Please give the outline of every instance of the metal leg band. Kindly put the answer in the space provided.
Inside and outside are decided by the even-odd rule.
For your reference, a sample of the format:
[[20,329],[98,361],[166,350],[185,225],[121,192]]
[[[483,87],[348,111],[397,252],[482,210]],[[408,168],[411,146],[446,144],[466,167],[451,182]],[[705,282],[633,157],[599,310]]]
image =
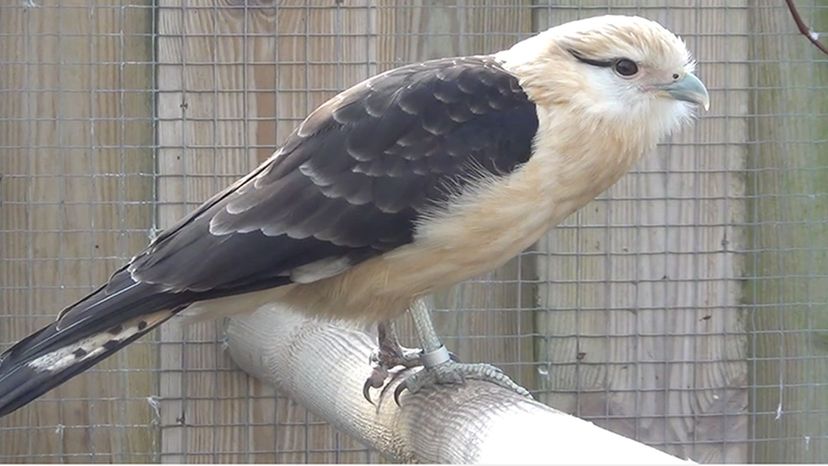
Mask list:
[[434,367],[444,363],[451,360],[450,354],[443,344],[435,350],[427,352],[423,352],[421,355],[420,360],[423,365],[426,369]]

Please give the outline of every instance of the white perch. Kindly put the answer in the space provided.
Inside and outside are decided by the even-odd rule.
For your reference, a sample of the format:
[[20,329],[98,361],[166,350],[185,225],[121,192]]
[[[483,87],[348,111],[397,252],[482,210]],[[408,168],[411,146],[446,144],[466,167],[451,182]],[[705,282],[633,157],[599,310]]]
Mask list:
[[226,329],[231,357],[248,373],[271,384],[316,414],[373,448],[399,461],[436,463],[659,464],[684,463],[677,458],[526,398],[488,382],[469,381],[466,385],[426,389],[414,395],[405,392],[401,397],[401,408],[393,401],[393,392],[398,380],[385,387],[382,393],[372,390],[377,407],[369,404],[361,393],[363,383],[370,372],[368,357],[376,345],[372,337],[358,330],[333,323],[311,320],[292,312],[265,306],[251,315],[231,319]]

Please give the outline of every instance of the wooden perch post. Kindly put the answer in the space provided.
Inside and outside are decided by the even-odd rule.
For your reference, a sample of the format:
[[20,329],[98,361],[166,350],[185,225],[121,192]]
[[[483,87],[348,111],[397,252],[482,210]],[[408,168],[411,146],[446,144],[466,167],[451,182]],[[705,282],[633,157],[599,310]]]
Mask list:
[[491,383],[473,380],[462,386],[444,386],[401,396],[401,408],[392,399],[399,377],[374,396],[376,406],[370,404],[362,397],[361,388],[370,371],[368,358],[375,345],[373,338],[359,330],[334,323],[314,321],[284,309],[269,306],[260,309],[249,316],[231,319],[226,330],[230,355],[245,371],[257,378],[273,384],[289,396],[329,422],[381,452],[400,461],[439,463],[615,463],[642,464],[683,462],[677,458],[531,400]]

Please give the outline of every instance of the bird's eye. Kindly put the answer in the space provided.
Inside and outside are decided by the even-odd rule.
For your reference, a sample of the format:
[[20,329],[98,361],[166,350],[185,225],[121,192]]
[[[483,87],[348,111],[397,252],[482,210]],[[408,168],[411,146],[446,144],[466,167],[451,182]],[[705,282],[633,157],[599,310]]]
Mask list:
[[634,75],[638,72],[638,67],[636,63],[629,59],[623,58],[616,61],[613,65],[614,70],[620,75],[626,77],[630,77]]

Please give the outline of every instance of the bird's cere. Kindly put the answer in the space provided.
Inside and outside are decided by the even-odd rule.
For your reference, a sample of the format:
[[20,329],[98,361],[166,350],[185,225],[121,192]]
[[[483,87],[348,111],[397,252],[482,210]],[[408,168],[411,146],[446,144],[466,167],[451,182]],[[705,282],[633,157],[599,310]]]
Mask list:
[[660,90],[664,91],[667,95],[677,100],[684,101],[702,106],[707,111],[710,104],[708,91],[702,81],[693,74],[689,73],[683,77],[669,84],[658,86]]

